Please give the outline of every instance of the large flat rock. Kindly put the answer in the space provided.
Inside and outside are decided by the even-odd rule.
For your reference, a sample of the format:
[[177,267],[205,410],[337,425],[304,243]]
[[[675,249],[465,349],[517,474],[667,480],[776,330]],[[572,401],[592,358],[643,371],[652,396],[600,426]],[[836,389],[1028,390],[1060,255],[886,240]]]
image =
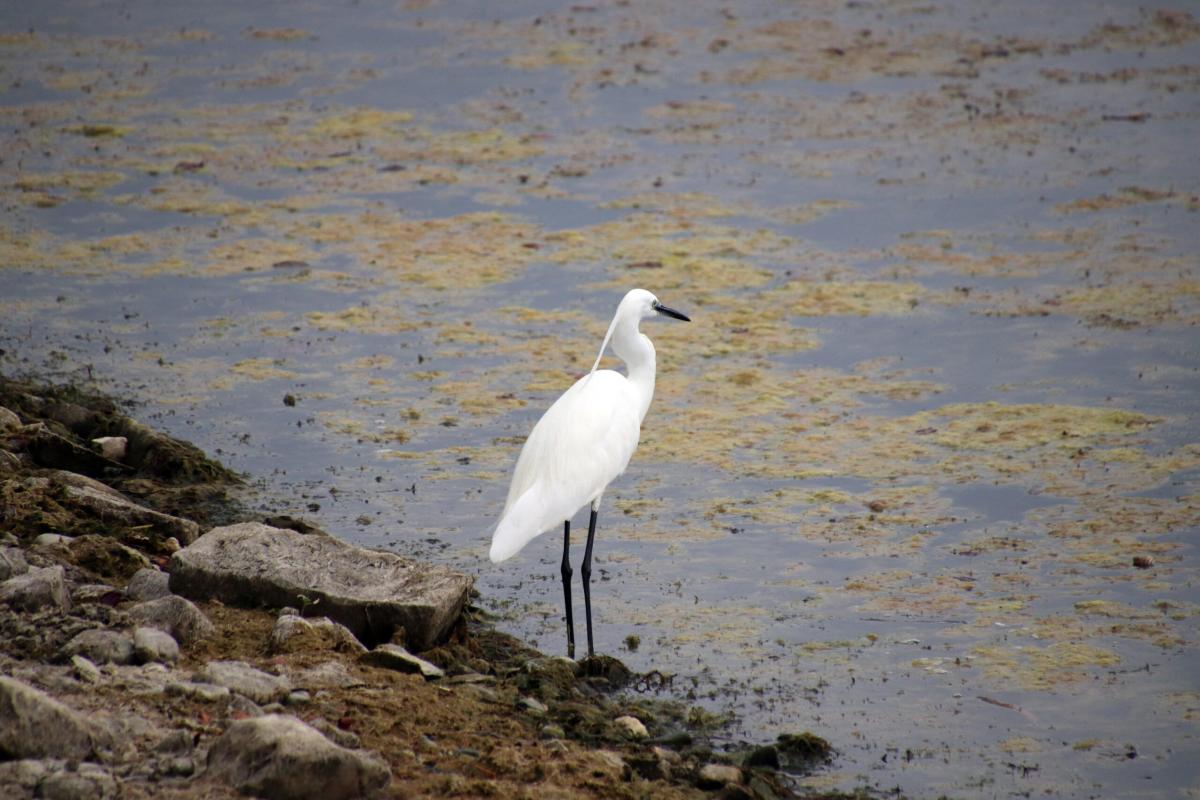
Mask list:
[[312,610],[346,626],[367,646],[389,641],[397,630],[403,628],[406,645],[419,651],[438,643],[458,617],[473,583],[470,577],[445,567],[422,564],[394,554],[360,548],[321,534],[303,534],[258,523],[243,523],[211,530],[171,557],[170,591],[197,600],[217,599],[228,604],[255,607],[302,606],[305,601],[319,601]]
[[14,678],[0,676],[0,761],[15,758],[56,758],[84,760],[100,754],[109,743],[109,734],[84,716],[37,689]]

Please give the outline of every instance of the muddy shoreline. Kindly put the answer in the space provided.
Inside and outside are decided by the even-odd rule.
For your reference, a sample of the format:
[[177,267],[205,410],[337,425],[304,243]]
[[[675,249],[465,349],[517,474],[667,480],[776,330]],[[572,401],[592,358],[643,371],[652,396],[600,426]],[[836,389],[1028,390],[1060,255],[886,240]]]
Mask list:
[[[338,623],[321,623],[321,608],[244,608],[213,601],[192,603],[167,588],[173,555],[211,529],[254,518],[235,498],[241,478],[190,445],[136,423],[114,401],[74,387],[50,387],[0,377],[0,491],[3,495],[0,649],[1,713],[30,736],[0,741],[0,784],[6,796],[207,798],[259,792],[277,796],[454,796],[794,797],[791,777],[828,760],[830,747],[816,735],[798,731],[769,744],[718,752],[709,738],[721,721],[670,698],[668,675],[633,675],[619,660],[602,656],[579,663],[545,655],[494,629],[478,607],[468,604],[443,641],[403,665],[369,652]],[[341,782],[304,783],[304,770],[290,761],[283,777],[266,775],[282,740],[298,738],[287,724],[314,731],[315,758],[339,758]],[[274,528],[322,536],[303,522],[276,516],[265,521]],[[166,603],[174,609],[167,618],[154,612]]]

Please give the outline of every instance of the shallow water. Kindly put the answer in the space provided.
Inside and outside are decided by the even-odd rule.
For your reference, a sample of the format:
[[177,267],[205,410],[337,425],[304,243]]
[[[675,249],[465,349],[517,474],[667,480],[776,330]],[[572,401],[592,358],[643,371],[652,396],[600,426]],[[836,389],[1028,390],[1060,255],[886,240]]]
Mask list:
[[963,796],[1190,796],[1196,760],[1198,563],[1198,245],[1200,23],[1183,11],[1110,4],[851,3],[634,5],[414,4],[309,5],[49,3],[0,11],[3,218],[0,242],[0,369],[84,380],[144,404],[138,415],[194,442],[253,478],[252,503],[305,517],[349,540],[444,561],[472,573],[501,625],[552,653],[564,649],[556,535],[541,538],[500,568],[486,562],[486,547],[522,437],[553,397],[589,366],[620,293],[643,284],[695,322],[646,325],[659,350],[659,386],[634,463],[606,495],[596,554],[597,646],[639,668],[675,673],[674,690],[734,719],[729,738],[759,741],[804,728],[830,739],[840,756],[807,785]]

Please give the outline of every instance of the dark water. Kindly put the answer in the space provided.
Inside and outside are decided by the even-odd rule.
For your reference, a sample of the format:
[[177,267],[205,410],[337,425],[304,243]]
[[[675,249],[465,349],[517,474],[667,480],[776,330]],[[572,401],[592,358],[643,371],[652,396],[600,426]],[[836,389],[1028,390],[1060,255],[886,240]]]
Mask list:
[[[92,382],[138,404],[138,416],[202,446],[253,479],[252,504],[305,517],[349,540],[450,563],[472,574],[501,625],[551,653],[563,650],[557,536],[542,537],[499,568],[484,557],[520,439],[571,377],[587,368],[620,293],[641,283],[695,318],[690,328],[647,327],[659,347],[660,385],[635,462],[606,495],[596,559],[597,646],[637,668],[669,672],[705,706],[736,715],[728,737],[758,741],[805,728],[830,739],[840,757],[812,786],[894,788],[921,796],[1189,796],[1196,754],[1198,388],[1197,161],[1200,32],[1185,11],[1121,5],[858,4],[717,6],[379,5],[48,3],[0,11],[5,215],[0,287],[0,369]],[[120,182],[87,191],[73,173],[115,172]],[[760,344],[721,352],[703,349],[745,334]],[[822,215],[786,213],[817,201],[841,201]],[[816,284],[834,299],[811,305],[803,292]],[[1153,571],[1129,566],[1141,552],[1155,554]],[[81,124],[124,128],[88,136]]]

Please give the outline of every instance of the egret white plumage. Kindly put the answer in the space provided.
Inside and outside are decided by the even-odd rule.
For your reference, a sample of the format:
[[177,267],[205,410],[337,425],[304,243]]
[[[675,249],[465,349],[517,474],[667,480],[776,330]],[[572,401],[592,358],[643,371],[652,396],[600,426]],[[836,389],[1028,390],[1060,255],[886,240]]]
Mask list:
[[[571,517],[586,504],[591,506],[587,541],[581,570],[587,627],[588,656],[594,655],[590,595],[591,560],[600,500],[607,486],[625,470],[639,442],[641,425],[653,397],[656,373],[656,351],[649,338],[638,330],[641,320],[661,315],[688,322],[688,316],[662,305],[651,292],[634,288],[621,300],[590,372],[580,379],[552,404],[530,432],[517,461],[505,506],[492,540],[489,557],[496,564],[518,553],[530,541],[561,522],[565,528],[561,568],[568,636],[568,656],[573,658],[575,649],[570,580],[573,574],[569,558]],[[625,362],[627,374],[597,368],[610,342],[614,353]]]

